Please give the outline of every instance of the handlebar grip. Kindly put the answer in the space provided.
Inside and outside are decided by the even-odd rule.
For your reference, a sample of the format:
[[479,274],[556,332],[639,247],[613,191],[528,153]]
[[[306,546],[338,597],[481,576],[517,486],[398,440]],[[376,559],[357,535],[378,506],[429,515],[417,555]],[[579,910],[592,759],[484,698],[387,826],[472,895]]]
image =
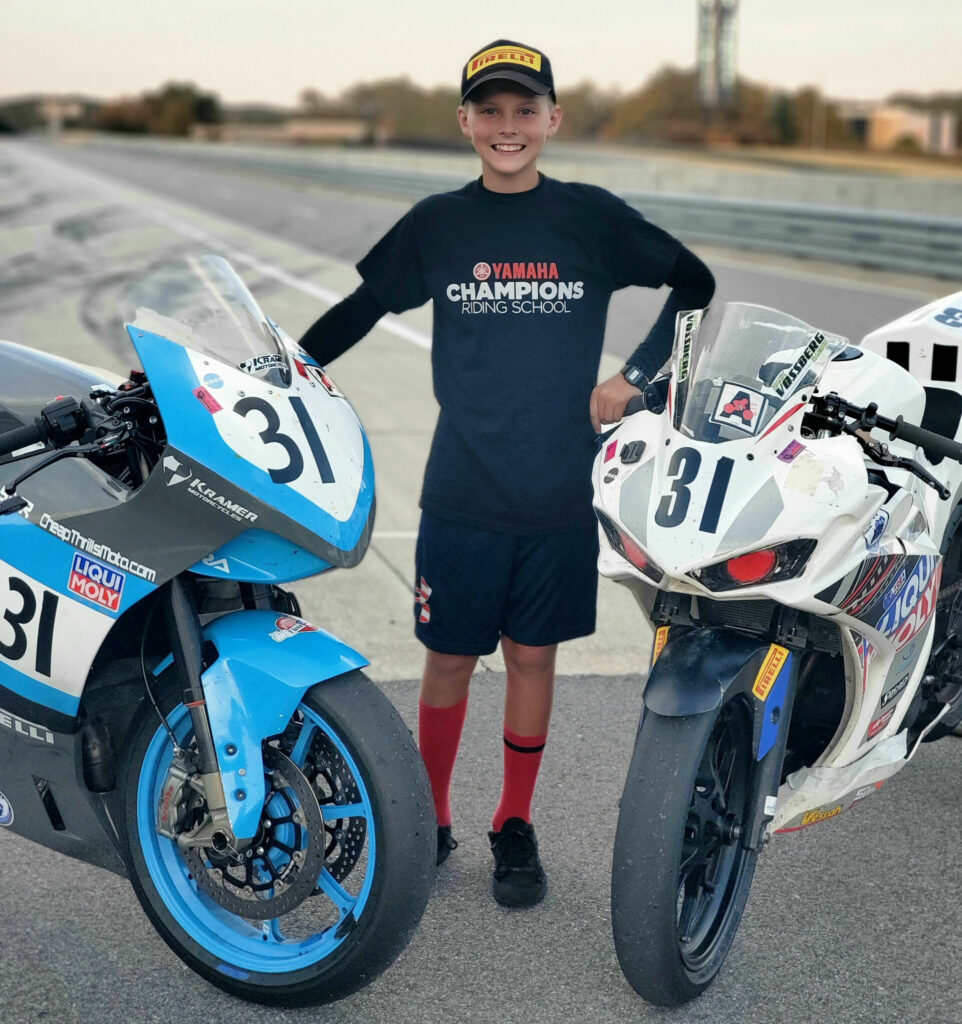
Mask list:
[[38,418],[31,423],[0,434],[0,456],[7,455],[15,451],[46,440],[46,431],[42,423]]
[[962,463],[962,446],[954,440],[904,421],[903,417],[899,416],[896,420],[894,429],[889,434],[890,441],[899,438],[923,448],[927,454],[947,457]]

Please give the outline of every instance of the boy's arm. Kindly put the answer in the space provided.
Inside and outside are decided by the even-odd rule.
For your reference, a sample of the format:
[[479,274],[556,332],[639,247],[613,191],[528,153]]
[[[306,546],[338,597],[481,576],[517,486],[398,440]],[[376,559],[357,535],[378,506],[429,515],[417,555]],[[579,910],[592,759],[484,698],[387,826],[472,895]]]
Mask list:
[[362,283],[354,292],[329,309],[305,333],[298,344],[322,366],[326,366],[367,334],[387,310],[380,304],[366,283]]
[[[682,246],[666,282],[672,290],[658,318],[646,337],[627,359],[625,369],[594,388],[590,401],[590,414],[594,431],[600,432],[602,424],[615,422],[622,418],[627,402],[638,394],[646,382],[655,376],[670,354],[673,342],[676,317],[679,312],[707,307],[713,296],[715,287],[714,277],[708,267],[688,249]],[[625,373],[633,377],[638,376],[637,383],[629,383]],[[630,371],[640,370],[640,376]]]

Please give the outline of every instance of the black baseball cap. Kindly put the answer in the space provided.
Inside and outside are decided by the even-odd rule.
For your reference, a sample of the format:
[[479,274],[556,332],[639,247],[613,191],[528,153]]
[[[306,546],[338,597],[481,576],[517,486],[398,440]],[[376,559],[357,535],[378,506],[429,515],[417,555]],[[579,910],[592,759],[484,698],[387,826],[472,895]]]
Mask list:
[[550,62],[546,56],[538,50],[513,41],[501,39],[487,45],[470,57],[463,69],[461,83],[461,97],[462,103],[480,84],[497,79],[505,79],[522,85],[539,95],[549,95],[555,100],[554,85]]

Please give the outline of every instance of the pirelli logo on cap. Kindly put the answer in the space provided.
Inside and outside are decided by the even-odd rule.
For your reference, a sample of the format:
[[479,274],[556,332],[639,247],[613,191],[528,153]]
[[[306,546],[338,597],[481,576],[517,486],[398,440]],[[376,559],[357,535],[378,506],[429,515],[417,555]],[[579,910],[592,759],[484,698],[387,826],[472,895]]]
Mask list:
[[523,48],[511,48],[495,47],[477,54],[469,63],[466,72],[467,79],[490,65],[506,63],[517,65],[537,71],[541,71],[542,59],[542,54]]
[[752,688],[752,692],[762,703],[766,700],[788,656],[788,650],[780,646],[772,644],[768,653],[759,670]]

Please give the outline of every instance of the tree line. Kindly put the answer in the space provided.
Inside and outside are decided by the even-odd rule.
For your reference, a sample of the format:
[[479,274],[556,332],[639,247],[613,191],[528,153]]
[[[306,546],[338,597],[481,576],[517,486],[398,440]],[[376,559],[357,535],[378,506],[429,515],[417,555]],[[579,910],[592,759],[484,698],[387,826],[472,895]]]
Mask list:
[[[571,140],[593,140],[646,144],[740,144],[835,147],[857,147],[862,141],[852,123],[841,116],[837,103],[810,86],[792,91],[763,86],[739,77],[730,109],[710,113],[698,105],[695,70],[664,67],[636,89],[626,93],[602,89],[590,82],[581,82],[558,95],[565,113],[559,136]],[[81,100],[66,110],[64,127],[171,136],[188,136],[196,125],[235,123],[280,123],[293,118],[348,118],[366,123],[370,139],[439,146],[462,144],[454,113],[459,101],[456,88],[423,88],[404,77],[357,84],[333,99],[310,87],[303,90],[294,109],[264,105],[224,106],[215,93],[202,90],[190,83],[172,82],[137,97],[106,101]],[[0,132],[43,127],[50,114],[40,101],[0,101]],[[895,94],[890,101],[926,110],[945,110],[956,113],[962,126],[962,93],[928,96]]]

